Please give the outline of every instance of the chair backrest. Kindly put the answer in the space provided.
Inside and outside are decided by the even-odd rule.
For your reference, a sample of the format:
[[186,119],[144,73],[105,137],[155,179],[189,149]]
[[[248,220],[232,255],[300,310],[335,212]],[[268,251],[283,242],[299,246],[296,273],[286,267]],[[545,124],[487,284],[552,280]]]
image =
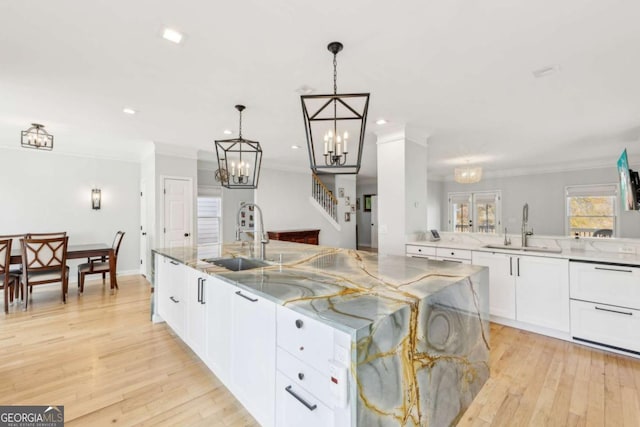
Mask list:
[[20,239],[24,238],[26,236],[23,234],[16,234],[12,235],[0,235],[0,240],[12,240],[12,247],[15,248],[19,247],[20,243]]
[[593,237],[612,237],[613,231],[614,230],[608,229],[599,229],[595,231],[594,230]]
[[20,240],[21,244],[23,267],[25,273],[36,271],[41,271],[48,270],[53,271],[58,270],[64,271],[66,264],[68,237],[62,237],[43,239],[31,239],[27,237]]
[[26,238],[31,239],[44,239],[55,238],[66,237],[66,232],[56,232],[52,233],[27,233]]
[[125,233],[126,232],[120,231],[118,231],[115,236],[112,246],[112,247],[114,251],[116,259],[117,258],[120,246]]
[[9,274],[10,268],[10,256],[12,243],[12,239],[4,239],[0,240],[0,274],[4,274],[4,280],[7,280]]

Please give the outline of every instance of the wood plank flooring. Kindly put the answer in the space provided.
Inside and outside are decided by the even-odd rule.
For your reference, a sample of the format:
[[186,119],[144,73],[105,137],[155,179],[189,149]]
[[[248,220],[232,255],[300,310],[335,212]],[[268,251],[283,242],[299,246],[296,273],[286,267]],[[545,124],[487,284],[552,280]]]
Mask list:
[[[69,301],[65,306],[60,301],[58,285],[35,287],[28,313],[13,305],[8,315],[0,314],[0,404],[64,404],[67,426],[136,425],[161,426],[257,426],[256,422],[207,368],[164,324],[152,324],[149,319],[149,284],[140,276],[119,277],[120,290],[114,295],[98,281],[87,282],[83,296],[77,296],[75,288],[71,286]],[[640,426],[640,360],[613,354],[515,329],[491,324],[491,377],[460,422],[460,426]]]

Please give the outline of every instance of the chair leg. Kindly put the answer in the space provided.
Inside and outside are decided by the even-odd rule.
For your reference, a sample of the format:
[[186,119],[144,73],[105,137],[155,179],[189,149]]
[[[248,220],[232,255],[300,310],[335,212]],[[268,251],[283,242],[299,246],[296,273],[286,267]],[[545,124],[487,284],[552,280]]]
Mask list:
[[4,308],[5,314],[8,314],[8,292],[9,282],[6,282],[3,287],[4,293]]
[[84,288],[85,273],[79,273],[79,290],[80,294],[83,294]]
[[106,273],[103,272],[102,274],[103,282],[103,286],[106,282]]

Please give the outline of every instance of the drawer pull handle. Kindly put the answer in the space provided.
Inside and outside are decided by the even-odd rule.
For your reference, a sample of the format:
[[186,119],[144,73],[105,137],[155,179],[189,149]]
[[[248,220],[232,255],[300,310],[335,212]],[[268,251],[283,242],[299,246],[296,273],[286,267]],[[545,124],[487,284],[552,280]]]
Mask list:
[[633,271],[632,270],[620,269],[611,268],[599,267],[595,267],[596,270],[598,270],[613,271],[618,272],[633,273]]
[[205,305],[206,304],[204,292],[204,285],[207,279],[206,278],[202,278],[201,281],[201,304]]
[[285,390],[301,403],[308,409],[311,411],[315,410],[317,407],[316,403],[312,405],[307,402],[301,397],[297,395],[293,390],[292,392],[292,386],[290,385],[285,388]]
[[631,312],[626,312],[608,309],[595,306],[596,311],[597,310],[610,312],[620,314],[632,316],[634,314]]
[[169,262],[174,265],[178,265],[181,264],[175,261],[171,261]]
[[295,322],[296,327],[299,329],[303,327],[304,322],[302,320],[298,319]]
[[241,291],[237,291],[236,294],[237,295],[242,297],[252,302],[257,302],[258,300],[256,297],[255,299],[247,296],[241,293]]
[[304,378],[304,373],[300,372],[299,374],[298,372],[298,376],[299,380],[303,380]]
[[422,252],[422,249],[418,249],[418,252]]
[[175,299],[172,295],[170,298],[171,301],[175,303],[179,303],[179,300]]
[[453,252],[451,252],[451,255],[453,256],[456,254]]

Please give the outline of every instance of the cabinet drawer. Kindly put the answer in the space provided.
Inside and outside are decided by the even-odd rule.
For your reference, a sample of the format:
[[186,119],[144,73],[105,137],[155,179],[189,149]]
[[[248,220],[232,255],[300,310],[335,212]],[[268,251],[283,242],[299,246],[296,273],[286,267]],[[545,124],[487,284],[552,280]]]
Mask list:
[[570,294],[572,299],[577,299],[631,308],[640,309],[640,268],[603,264],[570,262]]
[[468,260],[470,261],[472,257],[472,252],[469,250],[456,249],[448,248],[444,248],[438,247],[436,250],[436,254],[439,258],[446,259],[451,259],[451,258]]
[[329,360],[333,359],[334,355],[334,329],[316,320],[310,318],[292,310],[282,306],[277,306],[277,342],[278,346],[284,349],[307,364],[324,374],[329,373]]
[[291,383],[303,388],[329,407],[333,407],[333,400],[330,388],[330,375],[321,373],[312,367],[304,363],[281,348],[277,348],[277,369],[287,377]]
[[436,260],[442,261],[453,262],[463,264],[470,264],[472,263],[471,260],[467,259],[454,258],[448,257],[437,257]]
[[332,427],[336,425],[333,411],[331,410],[310,393],[297,385],[282,373],[277,371],[276,384],[276,425],[279,427]]
[[602,304],[571,300],[571,333],[574,338],[581,339],[636,352],[640,352],[640,311]]
[[409,256],[410,255],[436,256],[436,248],[434,247],[414,245],[406,245],[406,252]]

